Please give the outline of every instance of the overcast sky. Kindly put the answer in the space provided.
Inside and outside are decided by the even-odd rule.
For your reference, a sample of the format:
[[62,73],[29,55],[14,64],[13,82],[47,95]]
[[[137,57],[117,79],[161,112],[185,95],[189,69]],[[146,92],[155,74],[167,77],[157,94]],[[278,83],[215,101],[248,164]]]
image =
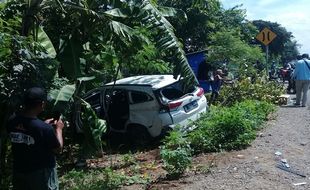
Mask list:
[[231,8],[237,5],[243,5],[242,8],[247,10],[247,19],[252,20],[257,20],[261,19],[267,21],[276,22],[280,24],[288,30],[286,31],[292,32],[299,45],[301,45],[300,49],[300,53],[310,53],[310,0],[220,0],[223,4],[224,8]]

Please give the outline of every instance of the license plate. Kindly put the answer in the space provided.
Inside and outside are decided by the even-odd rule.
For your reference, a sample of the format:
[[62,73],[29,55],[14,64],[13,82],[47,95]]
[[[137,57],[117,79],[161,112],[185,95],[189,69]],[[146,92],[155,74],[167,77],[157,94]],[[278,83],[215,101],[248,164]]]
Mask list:
[[185,105],[184,108],[185,112],[188,112],[194,109],[194,108],[198,107],[198,105],[197,101],[194,101],[190,103]]

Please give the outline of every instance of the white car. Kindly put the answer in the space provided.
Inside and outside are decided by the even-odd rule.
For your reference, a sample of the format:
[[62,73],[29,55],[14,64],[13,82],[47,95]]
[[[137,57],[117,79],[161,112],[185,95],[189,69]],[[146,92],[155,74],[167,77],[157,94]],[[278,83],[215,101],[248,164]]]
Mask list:
[[[187,124],[199,118],[201,114],[206,112],[208,108],[207,101],[204,95],[203,89],[197,86],[192,86],[192,88],[185,93],[182,89],[182,80],[177,80],[171,75],[144,75],[140,76],[135,76],[121,79],[116,81],[115,86],[113,82],[88,92],[83,98],[90,103],[98,116],[104,119],[108,122],[110,130],[115,132],[128,133],[135,142],[143,144],[148,141],[153,137],[158,137],[164,131],[168,129],[172,129],[177,125],[186,130]],[[75,121],[78,131],[82,129],[79,112],[76,112]]]

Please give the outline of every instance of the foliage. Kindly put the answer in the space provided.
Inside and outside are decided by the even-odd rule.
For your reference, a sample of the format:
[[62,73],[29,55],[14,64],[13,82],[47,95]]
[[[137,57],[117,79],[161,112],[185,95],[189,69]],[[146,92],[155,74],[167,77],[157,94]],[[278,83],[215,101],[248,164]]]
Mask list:
[[246,43],[251,44],[253,43],[253,37],[257,36],[258,30],[256,27],[252,22],[247,20],[246,17],[246,10],[242,9],[242,6],[236,6],[232,8],[231,9],[223,10],[223,17],[222,15],[221,20],[223,23],[223,27],[227,30],[233,30],[237,31],[240,38],[240,39]]
[[98,117],[92,108],[90,104],[85,101],[81,99],[81,104],[83,112],[81,112],[81,116],[80,116],[83,123],[83,131],[85,139],[84,142],[85,143],[83,148],[90,153],[99,151],[101,154],[103,150],[102,143],[103,143],[101,139],[102,135],[107,131],[107,128],[106,121],[99,118]]
[[5,33],[0,34],[1,47],[0,54],[1,58],[0,65],[0,85],[2,85],[1,91],[0,93],[2,97],[1,100],[6,101],[9,99],[15,99],[12,102],[20,103],[20,98],[25,89],[29,88],[31,86],[35,85],[44,87],[48,89],[52,87],[52,82],[58,66],[57,61],[50,59],[46,57],[45,50],[38,44],[34,42],[29,38],[14,35],[10,35]]
[[[246,18],[245,11],[238,6],[226,10],[222,8],[222,6],[219,0],[205,0],[207,1],[193,0],[180,1],[174,0],[158,0],[158,4],[177,8],[183,10],[187,15],[187,22],[184,21],[182,22],[176,18],[169,18],[176,28],[176,33],[182,40],[185,45],[186,52],[193,52],[207,49],[213,51],[209,46],[213,45],[212,38],[213,35],[218,32],[233,31],[237,31],[236,36],[245,43],[250,43],[257,33],[257,28],[244,18]],[[228,58],[231,55],[227,55]]]
[[147,182],[143,180],[138,177],[139,176],[134,176],[130,177],[123,174],[120,174],[116,172],[109,168],[105,168],[107,169],[90,170],[86,171],[79,171],[73,170],[69,172],[65,175],[60,178],[60,189],[69,190],[81,190],[90,189],[94,190],[111,189],[118,189],[123,185],[128,185],[134,183],[145,183]]
[[224,85],[217,100],[217,103],[222,105],[229,106],[235,104],[236,102],[240,102],[248,99],[253,100],[265,101],[271,103],[278,104],[279,98],[284,92],[284,88],[283,84],[280,84],[274,81],[270,81],[266,79],[267,77],[257,75],[251,78],[247,77],[245,78],[241,76],[239,80],[234,82],[232,85]]
[[159,54],[156,49],[154,45],[145,45],[142,50],[139,50],[136,55],[135,55],[128,60],[128,63],[126,63],[126,67],[122,69],[123,76],[134,76],[138,75],[155,74],[167,74],[172,72],[171,68],[169,68],[169,64],[165,62],[161,59],[159,59]]
[[162,5],[177,8],[182,10],[186,13],[187,17],[187,22],[182,22],[177,18],[169,18],[176,28],[176,32],[177,36],[181,38],[185,46],[186,52],[193,52],[206,49],[209,44],[209,39],[210,34],[220,29],[220,18],[222,11],[220,6],[220,2],[217,0],[199,1],[201,0],[187,0],[183,1],[173,0],[158,0],[158,4]]
[[[78,3],[74,1],[52,1],[32,0],[27,3],[23,1],[12,1],[5,4],[3,18],[6,19],[18,19],[22,21],[21,26],[18,30],[24,35],[29,35],[43,46],[48,53],[47,56],[54,58],[57,52],[57,59],[60,63],[59,76],[69,78],[71,83],[81,76],[95,75],[97,79],[97,83],[110,82],[117,71],[117,67],[123,64],[127,63],[128,58],[134,56],[138,51],[142,54],[136,56],[138,62],[143,60],[143,67],[137,70],[148,68],[146,73],[154,73],[153,69],[157,69],[160,72],[173,72],[174,76],[182,75],[188,85],[195,80],[194,76],[187,62],[181,45],[174,34],[173,28],[164,16],[171,16],[180,15],[180,11],[175,10],[167,7],[159,7],[155,4],[146,0],[137,2],[115,1],[105,1],[99,2],[82,0]],[[147,61],[151,59],[153,52],[159,52],[156,61],[152,60],[153,66],[146,66]],[[147,49],[148,44],[153,44],[157,48]],[[174,66],[168,69],[166,62],[172,63]],[[149,56],[146,61],[143,56]],[[146,32],[140,33],[141,29]],[[12,17],[15,13],[16,17]]]
[[196,152],[206,152],[224,150],[234,150],[244,148],[250,144],[254,140],[256,136],[256,131],[259,127],[267,118],[268,114],[275,110],[271,103],[249,100],[239,103],[238,103],[231,107],[212,107],[210,113],[203,115],[201,119],[194,123],[194,124],[198,126],[197,130],[190,133],[188,138],[192,146]]
[[[51,3],[50,9],[42,9],[42,14],[45,19],[46,31],[51,37],[51,39],[58,53],[58,59],[61,63],[64,75],[72,79],[85,75],[96,73],[102,75],[96,77],[104,78],[103,74],[110,75],[116,73],[109,67],[115,68],[119,65],[123,68],[127,68],[128,59],[135,56],[139,52],[144,51],[148,55],[151,50],[144,48],[150,45],[155,45],[158,54],[155,68],[164,69],[166,61],[172,64],[173,73],[177,78],[178,74],[190,81],[194,81],[194,77],[189,67],[183,51],[182,46],[175,37],[173,28],[164,16],[169,16],[180,15],[179,11],[167,7],[163,8],[147,0],[141,1],[107,1],[97,2],[84,0],[79,3],[73,2],[63,2],[61,7]],[[110,76],[105,78],[111,79]],[[103,72],[106,70],[111,72]]]
[[176,130],[177,131],[171,131],[168,136],[167,135],[163,141],[164,145],[160,147],[160,153],[164,163],[164,168],[168,173],[168,177],[171,178],[177,178],[184,173],[184,172],[191,163],[191,154],[192,150],[187,140],[180,131]]
[[239,110],[244,112],[246,118],[250,120],[252,123],[252,128],[257,129],[261,128],[260,127],[263,123],[268,117],[269,114],[275,111],[275,106],[272,104],[265,101],[260,101],[246,100],[244,101],[239,103],[235,105],[236,109],[240,109]]
[[141,11],[142,9],[142,14],[146,14],[142,20],[147,27],[150,30],[156,30],[157,32],[155,43],[155,45],[161,52],[165,51],[166,55],[171,63],[174,63],[174,71],[173,73],[175,77],[179,75],[184,78],[184,82],[185,88],[190,87],[194,83],[198,82],[195,77],[193,72],[189,65],[186,56],[185,58],[185,53],[180,42],[174,32],[174,28],[158,9],[153,4],[146,0],[143,0],[140,5]]
[[219,63],[224,61],[228,63],[228,66],[232,65],[237,68],[240,68],[235,72],[239,73],[243,71],[242,64],[248,64],[253,65],[258,59],[261,63],[264,59],[264,56],[261,50],[258,46],[253,46],[248,44],[242,40],[241,41],[240,34],[235,30],[225,30],[217,32],[211,36],[211,40],[212,44],[209,48],[213,51],[208,52],[208,60],[212,63]]

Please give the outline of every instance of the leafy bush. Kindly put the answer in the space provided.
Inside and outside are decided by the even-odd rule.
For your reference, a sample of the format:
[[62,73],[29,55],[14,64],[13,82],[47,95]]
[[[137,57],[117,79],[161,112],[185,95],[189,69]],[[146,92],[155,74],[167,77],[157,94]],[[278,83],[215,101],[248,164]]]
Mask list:
[[246,78],[240,80],[235,82],[233,85],[224,85],[220,92],[220,96],[218,97],[217,104],[220,104],[224,106],[229,106],[233,105],[238,102],[241,102],[247,100],[254,100],[265,101],[271,103],[278,104],[279,98],[280,95],[284,93],[284,86],[281,84],[277,83],[274,81],[269,81],[264,78],[265,77],[256,76],[255,81],[254,79]]
[[252,128],[257,129],[267,118],[270,113],[275,111],[275,109],[274,105],[269,103],[260,101],[246,100],[235,105],[236,109],[238,109],[243,112],[243,113],[245,117],[246,118],[252,122]]
[[[83,129],[85,138],[87,138],[87,142],[96,150],[98,150],[102,152],[102,143],[101,138],[104,132],[105,133],[107,129],[107,128],[105,120],[103,120],[99,118],[91,107],[91,105],[85,101],[81,99],[81,105],[85,107],[84,112],[82,115],[83,125]],[[90,147],[89,147],[90,149],[92,148]]]
[[164,140],[164,145],[159,148],[161,149],[160,153],[164,163],[164,168],[168,173],[168,177],[171,178],[178,178],[181,174],[185,173],[184,172],[191,163],[191,154],[192,150],[189,145],[189,143],[187,140],[180,131],[176,130],[171,132],[170,133]]
[[267,117],[270,112],[274,111],[274,107],[271,103],[249,100],[239,103],[238,103],[231,107],[213,107],[210,113],[206,114],[199,120],[195,122],[195,125],[198,125],[198,129],[194,131],[189,134],[189,140],[192,146],[196,152],[206,152],[224,150],[240,149],[247,146],[255,139],[256,135],[256,131],[263,122]]

